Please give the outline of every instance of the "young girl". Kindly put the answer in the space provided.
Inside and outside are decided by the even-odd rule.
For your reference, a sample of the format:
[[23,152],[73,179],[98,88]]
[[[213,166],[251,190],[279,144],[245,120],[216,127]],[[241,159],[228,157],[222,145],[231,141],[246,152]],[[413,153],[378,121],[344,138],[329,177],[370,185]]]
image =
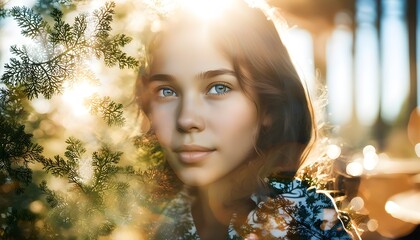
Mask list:
[[140,103],[164,152],[167,161],[177,176],[185,185],[181,192],[170,202],[163,213],[164,217],[154,235],[156,239],[351,239],[337,215],[333,202],[326,195],[318,193],[295,177],[312,137],[314,129],[310,106],[303,86],[274,25],[261,10],[249,7],[246,3],[234,1],[228,9],[220,10],[216,19],[202,19],[187,11],[181,11],[170,17],[162,30],[155,35],[148,48],[147,68],[139,83]]

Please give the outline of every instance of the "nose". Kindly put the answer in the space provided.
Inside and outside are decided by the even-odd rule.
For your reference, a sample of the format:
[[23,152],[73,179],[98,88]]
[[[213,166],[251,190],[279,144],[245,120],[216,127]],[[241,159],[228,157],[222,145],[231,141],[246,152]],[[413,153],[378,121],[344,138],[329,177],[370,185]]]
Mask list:
[[195,98],[183,98],[179,107],[178,113],[177,124],[178,131],[187,133],[192,132],[198,132],[202,131],[205,127],[205,122],[202,113],[203,109],[199,99]]

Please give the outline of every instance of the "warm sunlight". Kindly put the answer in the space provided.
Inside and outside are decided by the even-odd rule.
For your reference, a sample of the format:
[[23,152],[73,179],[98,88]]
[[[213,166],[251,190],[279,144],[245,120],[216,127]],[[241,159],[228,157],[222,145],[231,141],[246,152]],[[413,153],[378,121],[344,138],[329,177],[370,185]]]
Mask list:
[[64,89],[64,91],[62,97],[63,101],[67,104],[67,106],[70,110],[75,116],[84,116],[88,114],[89,112],[88,106],[86,104],[87,99],[95,92],[95,86],[92,85],[87,82],[80,82],[82,83],[72,84],[65,84]]
[[205,0],[181,0],[181,2],[182,6],[191,11],[195,13],[196,15],[205,20],[211,20],[217,18],[220,14],[222,12],[229,7],[232,3],[232,1],[220,0],[207,1]]

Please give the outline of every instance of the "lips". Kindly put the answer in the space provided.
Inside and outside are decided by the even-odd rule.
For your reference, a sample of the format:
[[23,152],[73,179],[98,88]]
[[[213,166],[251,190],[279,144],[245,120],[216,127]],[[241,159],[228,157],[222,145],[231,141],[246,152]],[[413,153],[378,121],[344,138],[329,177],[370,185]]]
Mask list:
[[174,151],[178,156],[181,162],[189,164],[198,163],[205,160],[211,153],[215,151],[215,149],[205,147],[197,145],[183,145],[180,147],[175,149]]

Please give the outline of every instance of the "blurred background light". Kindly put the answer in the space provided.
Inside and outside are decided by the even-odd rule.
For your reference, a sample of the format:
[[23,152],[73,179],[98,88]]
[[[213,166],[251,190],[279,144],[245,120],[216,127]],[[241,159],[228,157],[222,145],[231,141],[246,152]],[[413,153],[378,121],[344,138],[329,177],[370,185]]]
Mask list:
[[62,98],[67,107],[73,115],[78,116],[87,116],[89,113],[89,109],[86,103],[87,99],[94,93],[95,93],[96,87],[91,84],[87,82],[78,82],[73,84],[69,84],[66,82],[64,87],[64,91],[62,95]]
[[406,9],[406,0],[382,0],[382,11],[380,32],[381,38],[382,70],[381,74],[382,78],[381,113],[384,120],[388,123],[393,123],[398,116],[408,95],[409,89],[409,66],[408,33],[405,13]]
[[346,173],[350,175],[355,177],[360,176],[363,174],[363,167],[361,163],[357,161],[352,161],[354,162],[350,162],[346,167]]
[[417,143],[415,146],[415,152],[418,158],[419,157],[420,159],[420,143]]
[[362,125],[371,126],[376,121],[379,110],[379,56],[378,33],[376,27],[376,0],[358,0],[356,3],[356,18],[355,41],[355,54],[354,58],[355,66],[355,100],[357,117]]
[[304,29],[297,27],[292,27],[282,38],[288,48],[289,53],[294,62],[299,75],[306,86],[308,91],[310,95],[314,96],[316,90],[316,86],[314,58],[313,40],[310,32]]
[[370,219],[367,224],[367,227],[369,231],[373,232],[377,230],[379,225],[378,221],[375,219]]
[[350,201],[349,206],[350,206],[352,210],[357,211],[355,212],[362,210],[364,206],[364,200],[360,197],[355,197]]
[[327,146],[327,154],[330,159],[336,159],[340,156],[341,152],[341,148],[338,146],[334,144],[332,144]]
[[331,122],[334,124],[344,124],[350,121],[353,109],[353,61],[352,57],[353,39],[353,35],[350,29],[340,24],[333,32],[327,46],[327,75],[328,97],[328,109],[330,114]]
[[40,114],[45,114],[50,112],[52,107],[51,106],[51,102],[48,100],[42,97],[38,97],[40,98],[33,99],[31,103],[35,111]]

